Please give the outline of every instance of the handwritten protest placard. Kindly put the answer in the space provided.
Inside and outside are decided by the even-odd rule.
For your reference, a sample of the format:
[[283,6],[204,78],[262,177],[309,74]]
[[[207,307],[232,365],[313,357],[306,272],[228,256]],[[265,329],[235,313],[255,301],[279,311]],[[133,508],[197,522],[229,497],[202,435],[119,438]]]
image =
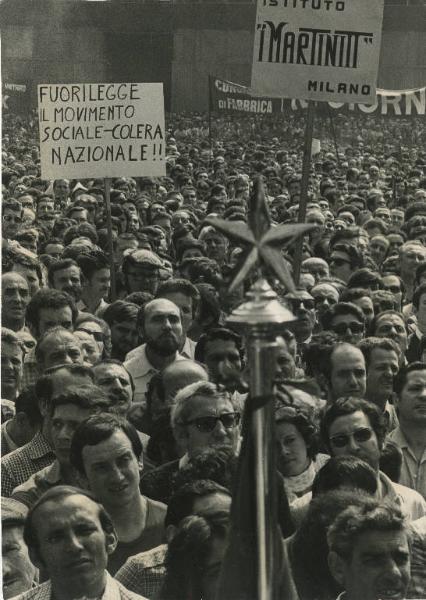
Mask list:
[[66,178],[135,176],[165,176],[165,137],[163,83],[97,83],[93,84],[47,84],[38,86],[38,106],[39,116],[42,177],[49,179]]
[[258,0],[252,71],[251,92],[257,96],[269,96],[333,102],[374,103],[376,98],[376,84],[379,60],[383,11],[383,0]]

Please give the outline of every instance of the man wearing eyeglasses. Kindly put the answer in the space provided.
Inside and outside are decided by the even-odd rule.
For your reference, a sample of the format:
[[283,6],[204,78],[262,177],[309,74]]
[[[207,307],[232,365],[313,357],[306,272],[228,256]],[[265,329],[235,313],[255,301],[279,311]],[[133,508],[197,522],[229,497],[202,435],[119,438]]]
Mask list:
[[191,459],[209,449],[228,447],[236,454],[239,448],[240,436],[241,406],[237,396],[219,392],[215,384],[204,381],[199,381],[185,387],[177,393],[171,415],[171,422],[174,436],[182,455],[180,459],[166,463],[143,476],[141,480],[141,490],[148,496],[168,503],[172,490],[171,480],[173,473],[186,465]]
[[377,497],[381,499],[387,498],[396,501],[409,519],[414,520],[426,515],[426,503],[423,497],[417,492],[403,485],[396,483],[379,470],[380,457],[383,446],[386,430],[384,419],[378,408],[371,403],[359,398],[347,397],[341,397],[328,407],[323,415],[321,423],[321,433],[322,439],[331,456],[354,456],[367,462],[377,473],[378,483]]
[[140,475],[140,462],[142,455],[142,445],[136,430],[129,422],[109,414],[100,414],[92,416],[78,426],[72,438],[70,458],[73,466],[85,480],[88,487],[108,512],[114,525],[118,539],[117,547],[108,560],[108,570],[113,576],[129,557],[162,544],[165,540],[164,520],[166,513],[166,506],[141,494],[139,489]]
[[340,341],[355,344],[361,341],[365,332],[365,317],[361,309],[352,303],[348,302],[339,302],[327,310],[321,317],[321,324],[324,330],[331,330],[337,335]]

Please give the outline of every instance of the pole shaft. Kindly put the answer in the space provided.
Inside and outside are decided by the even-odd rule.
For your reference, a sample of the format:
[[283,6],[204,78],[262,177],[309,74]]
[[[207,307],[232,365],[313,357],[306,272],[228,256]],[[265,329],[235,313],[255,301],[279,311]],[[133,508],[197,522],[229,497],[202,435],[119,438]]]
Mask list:
[[111,300],[113,303],[116,299],[116,280],[115,275],[114,254],[113,243],[112,230],[111,207],[110,199],[111,179],[109,178],[105,178],[105,204],[107,220],[108,238],[108,247],[110,266],[111,288]]
[[[312,100],[308,102],[306,127],[305,131],[304,148],[302,173],[301,192],[298,215],[298,223],[304,223],[306,219],[306,214],[307,198],[310,170],[313,132],[314,116],[314,105]],[[300,237],[297,241],[294,257],[293,277],[297,287],[299,282],[304,238]]]

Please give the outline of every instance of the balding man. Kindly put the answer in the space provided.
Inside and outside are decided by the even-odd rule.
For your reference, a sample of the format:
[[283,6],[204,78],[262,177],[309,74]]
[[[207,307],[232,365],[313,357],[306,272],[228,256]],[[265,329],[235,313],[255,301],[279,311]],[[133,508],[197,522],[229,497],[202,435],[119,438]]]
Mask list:
[[20,274],[13,272],[9,272],[2,275],[2,325],[16,332],[20,331],[25,325],[25,318],[26,308],[30,299],[29,287],[25,278]]
[[62,364],[72,363],[83,364],[83,357],[80,341],[73,332],[59,326],[48,330],[38,341],[35,351],[36,358],[40,374],[41,374],[47,369],[54,366]]
[[132,352],[132,357],[123,364],[133,377],[135,386],[134,401],[139,402],[144,401],[148,384],[153,374],[176,361],[184,359],[178,352],[183,334],[179,308],[171,301],[162,298],[150,301],[140,309],[138,317],[138,325],[141,335],[146,342]]

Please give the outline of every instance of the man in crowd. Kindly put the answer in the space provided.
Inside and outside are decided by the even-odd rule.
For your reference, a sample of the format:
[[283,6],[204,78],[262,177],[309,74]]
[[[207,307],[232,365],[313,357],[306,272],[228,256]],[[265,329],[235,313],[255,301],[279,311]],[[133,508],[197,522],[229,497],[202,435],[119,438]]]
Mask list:
[[111,345],[112,343],[111,357],[123,362],[129,353],[139,345],[139,335],[137,327],[137,318],[139,307],[135,304],[117,299],[117,301],[109,305],[105,310],[102,317],[110,327],[111,333]]
[[2,326],[1,333],[1,398],[14,402],[22,386],[23,368],[23,348],[15,332]]
[[332,402],[343,396],[350,396],[362,398],[365,396],[366,386],[366,371],[365,360],[361,350],[351,344],[345,342],[341,342],[331,346],[324,348],[324,375],[328,391],[329,398]]
[[81,274],[81,270],[78,264],[73,259],[67,258],[52,263],[49,268],[48,273],[48,281],[51,288],[68,293],[73,298],[75,302],[79,302],[81,298],[82,289]]
[[26,388],[19,393],[14,402],[15,415],[1,424],[1,457],[5,456],[14,450],[23,446],[32,440],[40,428],[41,424],[41,416],[35,398],[35,393],[34,388]]
[[47,575],[48,581],[18,596],[18,600],[70,600],[74,598],[115,598],[119,600],[136,600],[141,598],[124,588],[107,574],[106,568],[109,556],[114,552],[117,542],[115,530],[110,518],[102,505],[95,501],[91,494],[80,489],[69,486],[58,486],[45,493],[29,512],[25,523],[24,538],[28,546],[32,562]]
[[49,466],[55,459],[51,438],[50,406],[57,396],[64,393],[68,389],[73,386],[93,383],[93,374],[91,370],[83,365],[68,364],[54,367],[44,374],[36,384],[35,395],[42,418],[41,430],[25,445],[1,459],[1,495],[9,498],[15,488],[26,481],[33,475],[45,467]]
[[[50,329],[57,326],[73,331],[77,315],[77,309],[73,299],[66,293],[50,289],[42,289],[34,295],[27,307],[26,316],[26,322],[34,338],[38,340]],[[34,351],[26,355],[24,366],[24,377],[23,382],[25,386],[34,385],[39,375],[37,362]]]
[[395,381],[396,407],[398,413],[399,425],[389,434],[388,439],[399,447],[402,452],[402,464],[399,482],[404,485],[418,491],[426,499],[426,363],[416,362],[402,368]]
[[109,398],[111,403],[111,411],[120,416],[126,417],[132,405],[134,390],[134,386],[132,377],[122,363],[114,359],[105,359],[96,363],[93,368],[95,384],[100,387]]
[[426,515],[426,502],[418,492],[403,485],[396,483],[379,470],[380,455],[382,450],[386,431],[384,420],[377,407],[366,401],[358,398],[342,397],[337,400],[326,409],[321,422],[321,431],[322,439],[331,456],[353,455],[366,461],[376,472],[378,479],[378,497],[399,502],[404,513],[409,519],[414,520]]
[[367,373],[365,398],[377,406],[385,418],[387,430],[392,431],[398,425],[398,419],[394,405],[390,402],[393,398],[393,389],[394,381],[399,369],[399,365],[401,354],[398,345],[392,340],[388,338],[379,338],[369,337],[364,339],[359,343],[358,347],[363,353],[366,365]]
[[196,343],[188,337],[188,333],[198,310],[199,293],[196,287],[188,281],[183,279],[169,279],[160,285],[157,291],[156,298],[165,298],[171,301],[180,309],[182,328],[183,333],[179,351],[181,355],[187,358],[193,359],[195,350]]
[[400,275],[405,287],[405,293],[407,301],[411,301],[414,290],[414,285],[416,273],[416,270],[420,263],[424,262],[426,258],[426,249],[422,242],[414,240],[410,240],[405,243],[399,248]]
[[238,380],[242,371],[242,341],[240,336],[231,330],[226,328],[213,328],[199,338],[195,351],[195,360],[207,366],[210,381],[223,386],[230,392],[234,392],[238,386]]
[[69,363],[83,364],[83,355],[80,341],[74,333],[60,326],[47,330],[40,338],[37,343],[35,350],[35,354],[40,376],[46,370],[54,366]]
[[240,424],[242,405],[226,392],[220,393],[214,383],[202,381],[198,381],[185,387],[177,393],[171,416],[171,420],[174,436],[185,454],[181,458],[162,465],[142,477],[141,484],[141,490],[148,496],[167,503],[170,497],[171,489],[171,476],[194,457],[209,448],[230,447],[236,454],[239,448],[240,438]]
[[105,300],[109,294],[111,282],[110,267],[107,256],[101,251],[93,251],[87,254],[81,254],[78,258],[78,264],[81,270],[82,276],[81,300],[77,304],[79,311],[88,312],[96,316],[101,316],[108,304]]
[[25,314],[27,306],[30,300],[29,289],[27,282],[21,275],[17,273],[10,272],[2,275],[2,325],[16,332],[21,331],[25,325]]
[[331,526],[327,535],[329,550],[328,560],[331,572],[336,580],[346,591],[338,597],[347,600],[373,600],[393,598],[399,600],[405,599],[410,577],[410,535],[401,510],[398,504],[371,499],[364,506],[350,507],[339,514]]
[[179,308],[171,301],[164,299],[156,299],[149,302],[140,309],[138,317],[139,330],[144,343],[132,352],[130,358],[126,358],[124,365],[132,376],[135,386],[134,400],[138,402],[143,401],[148,384],[153,374],[175,361],[184,359],[178,352],[182,337],[182,328]]
[[1,498],[2,554],[2,590],[4,600],[7,600],[31,589],[37,583],[37,572],[36,568],[32,563],[29,556],[28,549],[23,537],[24,527],[27,511],[21,504],[9,498]]
[[81,482],[70,462],[70,452],[72,436],[79,424],[95,413],[108,410],[109,406],[109,400],[102,390],[95,385],[91,384],[71,388],[56,397],[49,407],[50,436],[55,457],[54,462],[36,473],[25,482],[13,490],[12,497],[30,508],[49,488],[59,485],[72,485],[81,486]]
[[113,575],[124,563],[128,557],[161,544],[164,539],[164,522],[166,507],[161,503],[141,495],[139,488],[140,477],[139,466],[142,455],[142,446],[137,432],[132,425],[111,415],[98,415],[88,419],[78,427],[72,440],[71,453],[72,464],[87,481],[89,488],[110,514],[118,536],[118,545],[108,560],[108,570]]

